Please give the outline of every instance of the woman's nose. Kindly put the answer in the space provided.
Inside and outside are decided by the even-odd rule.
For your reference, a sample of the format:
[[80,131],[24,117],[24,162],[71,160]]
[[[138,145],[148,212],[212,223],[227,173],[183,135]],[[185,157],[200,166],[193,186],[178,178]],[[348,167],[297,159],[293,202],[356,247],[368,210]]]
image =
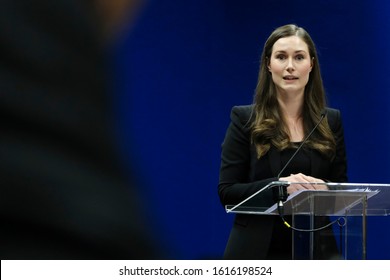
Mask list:
[[293,61],[292,59],[288,59],[287,61],[286,70],[289,71],[293,71],[294,69]]

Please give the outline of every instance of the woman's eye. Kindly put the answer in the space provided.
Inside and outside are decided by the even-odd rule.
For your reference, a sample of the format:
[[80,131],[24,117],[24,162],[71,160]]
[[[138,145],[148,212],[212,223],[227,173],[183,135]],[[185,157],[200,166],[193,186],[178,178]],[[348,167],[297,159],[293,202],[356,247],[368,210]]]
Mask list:
[[285,55],[277,55],[276,58],[280,60],[282,60],[286,58]]
[[296,55],[296,60],[303,60],[304,58],[304,56],[302,55],[298,55],[297,57]]

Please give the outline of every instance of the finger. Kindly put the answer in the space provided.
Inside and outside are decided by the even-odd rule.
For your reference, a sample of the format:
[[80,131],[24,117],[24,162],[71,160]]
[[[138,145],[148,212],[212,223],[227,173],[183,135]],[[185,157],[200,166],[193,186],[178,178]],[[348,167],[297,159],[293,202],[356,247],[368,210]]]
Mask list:
[[[315,183],[317,183],[312,185],[314,188],[314,189],[319,190],[327,190],[328,188],[324,181],[321,179],[316,178],[311,176],[308,176],[304,175],[308,181]],[[323,183],[325,184],[320,184]]]
[[308,184],[311,182],[307,176],[301,173],[298,174],[294,175],[293,175],[296,179],[297,180],[296,182],[304,183],[306,184],[301,184],[299,185],[301,189],[314,189],[314,186],[312,184]]
[[287,193],[290,194],[291,194],[300,190],[295,184],[288,186],[287,189]]

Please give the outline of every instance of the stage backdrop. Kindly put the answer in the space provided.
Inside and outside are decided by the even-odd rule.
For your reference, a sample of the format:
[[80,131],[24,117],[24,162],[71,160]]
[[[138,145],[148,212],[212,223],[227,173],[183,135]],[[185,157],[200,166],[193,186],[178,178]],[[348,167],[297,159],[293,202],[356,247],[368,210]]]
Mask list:
[[[308,1],[254,0],[178,0],[152,1],[148,2],[134,28],[122,38],[115,52],[117,67],[117,108],[118,124],[124,159],[136,170],[153,219],[147,222],[156,226],[156,236],[166,244],[170,257],[176,259],[196,259],[221,258],[232,223],[232,215],[225,213],[217,195],[221,143],[228,125],[231,106],[251,103],[256,83],[260,53],[265,40],[274,28],[289,23],[295,23],[308,30],[317,45],[323,77],[330,105],[341,110],[344,122],[349,167],[348,174],[351,182],[367,182],[390,183],[390,134],[389,130],[390,80],[390,1],[355,1],[324,0]],[[390,259],[390,218],[368,218],[368,259]]]

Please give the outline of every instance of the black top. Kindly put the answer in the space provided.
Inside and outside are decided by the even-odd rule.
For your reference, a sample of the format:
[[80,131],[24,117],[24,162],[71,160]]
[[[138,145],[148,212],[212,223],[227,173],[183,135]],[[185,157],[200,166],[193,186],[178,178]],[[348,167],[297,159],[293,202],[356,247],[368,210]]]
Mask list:
[[[302,173],[305,174],[309,174],[311,169],[311,163],[309,154],[307,150],[306,151],[304,147],[302,147],[287,166],[286,167],[285,169],[282,173],[280,177],[284,177],[289,176],[292,174]],[[301,143],[294,143],[294,147],[292,148],[288,148],[280,153],[281,157],[281,166],[284,167],[296,151],[298,147]]]

